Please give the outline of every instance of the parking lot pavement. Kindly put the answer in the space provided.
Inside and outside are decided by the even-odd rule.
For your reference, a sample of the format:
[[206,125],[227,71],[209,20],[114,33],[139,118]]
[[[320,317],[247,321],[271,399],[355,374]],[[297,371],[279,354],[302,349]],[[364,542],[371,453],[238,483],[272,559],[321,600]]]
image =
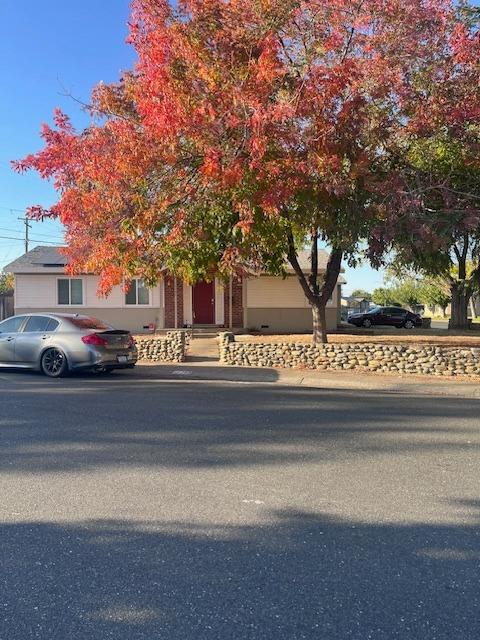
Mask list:
[[382,391],[322,389],[286,385],[156,379],[141,373],[105,378],[85,375],[63,380],[49,380],[30,373],[0,374],[0,561],[0,638],[11,640],[196,639],[249,640],[344,639],[472,640],[479,637],[479,521],[480,403],[476,399],[393,394]]

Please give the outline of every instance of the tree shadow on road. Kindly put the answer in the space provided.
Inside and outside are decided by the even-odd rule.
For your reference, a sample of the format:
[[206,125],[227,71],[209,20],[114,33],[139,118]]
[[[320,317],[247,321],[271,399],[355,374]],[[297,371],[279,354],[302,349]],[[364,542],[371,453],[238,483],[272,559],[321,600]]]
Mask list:
[[348,639],[473,640],[480,636],[478,575],[480,567],[479,529],[477,520],[462,525],[416,524],[374,524],[338,519],[325,514],[288,511],[274,512],[260,512],[263,522],[257,526],[188,525],[180,522],[90,521],[70,525],[34,522],[4,525],[0,528],[3,577],[0,617],[2,639],[73,640],[207,639],[244,640]]
[[395,397],[384,393],[323,390],[269,386],[247,387],[229,385],[139,381],[121,385],[99,381],[92,384],[83,380],[57,385],[33,380],[31,384],[15,385],[2,394],[0,417],[0,468],[12,473],[135,467],[214,468],[345,460],[414,452],[441,454],[472,452],[471,442],[478,441],[479,401],[445,398]]

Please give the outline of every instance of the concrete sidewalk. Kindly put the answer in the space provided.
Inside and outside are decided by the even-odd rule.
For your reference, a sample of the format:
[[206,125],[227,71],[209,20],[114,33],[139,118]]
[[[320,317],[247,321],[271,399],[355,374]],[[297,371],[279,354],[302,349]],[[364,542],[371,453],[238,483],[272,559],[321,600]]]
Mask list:
[[187,362],[180,364],[167,364],[161,365],[143,362],[137,366],[137,373],[150,379],[211,381],[258,385],[263,384],[276,384],[288,386],[300,386],[325,389],[378,391],[412,395],[444,396],[472,398],[480,398],[480,383],[476,382],[421,376],[401,376],[360,372],[322,371],[226,366],[211,361],[202,363],[196,362]]

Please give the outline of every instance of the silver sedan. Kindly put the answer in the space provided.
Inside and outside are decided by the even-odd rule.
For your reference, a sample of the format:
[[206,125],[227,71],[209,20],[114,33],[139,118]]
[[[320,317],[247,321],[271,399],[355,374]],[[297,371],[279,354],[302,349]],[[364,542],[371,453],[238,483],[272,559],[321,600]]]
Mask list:
[[0,367],[13,367],[39,370],[49,377],[61,377],[71,371],[90,370],[106,373],[119,368],[133,368],[137,360],[137,351],[134,339],[128,331],[114,329],[96,318],[79,315],[40,313],[13,316],[0,323]]

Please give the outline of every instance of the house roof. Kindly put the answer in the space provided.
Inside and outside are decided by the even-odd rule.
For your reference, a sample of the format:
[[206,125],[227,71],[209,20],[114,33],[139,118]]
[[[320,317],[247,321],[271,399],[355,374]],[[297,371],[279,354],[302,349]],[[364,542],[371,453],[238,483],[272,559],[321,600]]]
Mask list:
[[[300,266],[304,272],[309,273],[311,266],[311,254],[309,250],[303,250],[298,253],[297,258]],[[325,271],[327,267],[329,256],[328,252],[322,249],[318,249],[318,268],[319,272]],[[294,270],[290,263],[286,262],[286,268],[287,272],[294,275]],[[341,275],[338,280],[338,284],[344,284],[347,282]],[[344,271],[342,268],[342,272]]]
[[62,272],[68,261],[66,257],[59,252],[61,247],[49,246],[38,246],[27,253],[23,255],[4,267],[4,271],[10,273],[35,273]]
[[342,299],[348,302],[360,302],[358,303],[365,302],[370,302],[370,300],[366,298],[355,296],[342,296]]
[[[309,271],[311,264],[311,254],[309,250],[303,250],[297,253],[297,257],[300,267],[305,271]],[[325,271],[329,257],[329,255],[324,249],[318,249],[318,267],[319,271]],[[287,271],[292,272],[294,271],[292,266],[287,262]]]
[[[36,273],[60,273],[64,271],[64,267],[68,264],[68,259],[60,251],[61,247],[51,246],[38,246],[27,253],[23,255],[4,267],[5,272],[17,274]],[[304,250],[298,253],[298,260],[301,268],[307,273],[310,268],[310,251]],[[319,249],[318,254],[318,267],[320,272],[325,271],[328,261],[329,255],[324,249]],[[293,274],[294,270],[288,262],[286,268],[287,272]],[[339,283],[344,284],[345,280],[340,276]]]

